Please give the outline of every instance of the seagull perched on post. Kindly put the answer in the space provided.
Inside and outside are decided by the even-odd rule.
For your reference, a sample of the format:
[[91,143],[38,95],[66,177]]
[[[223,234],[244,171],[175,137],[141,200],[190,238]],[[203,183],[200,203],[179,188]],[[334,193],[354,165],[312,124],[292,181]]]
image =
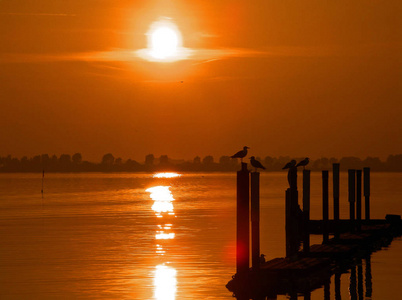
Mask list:
[[303,169],[305,169],[305,166],[309,163],[309,159],[307,156],[306,158],[299,162],[296,166],[296,167],[303,166]]
[[254,156],[251,156],[250,158],[250,162],[253,167],[254,167],[256,172],[257,172],[257,168],[266,169],[258,160],[256,160]]
[[239,151],[235,154],[230,157],[233,158],[240,158],[241,160],[242,163],[244,161],[242,160],[247,154],[247,149],[249,149],[249,147],[245,146],[244,145],[243,150]]
[[282,169],[289,169],[296,166],[296,162],[297,164],[296,160],[292,160],[286,164]]

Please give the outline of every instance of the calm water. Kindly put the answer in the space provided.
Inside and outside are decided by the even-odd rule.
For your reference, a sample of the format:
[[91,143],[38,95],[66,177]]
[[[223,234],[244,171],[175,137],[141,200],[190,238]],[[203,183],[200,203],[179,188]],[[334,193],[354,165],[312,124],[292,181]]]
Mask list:
[[[186,174],[173,178],[156,178],[151,174],[46,174],[44,198],[41,194],[41,174],[0,174],[0,299],[153,299],[157,300],[192,299],[233,299],[231,294],[224,286],[235,272],[235,174]],[[261,178],[261,250],[269,259],[285,255],[284,228],[284,195],[287,185],[285,173],[262,173]],[[402,299],[402,239],[395,239],[387,249],[374,253],[371,258],[372,282],[372,296],[367,295],[364,299]],[[372,173],[372,218],[384,218],[386,213],[402,214],[402,174],[382,173]],[[312,218],[319,218],[321,213],[320,196],[321,192],[320,173],[312,173],[312,195],[311,212]],[[341,174],[341,217],[348,218],[346,174]],[[350,299],[349,290],[350,274],[342,274],[341,279],[342,299]],[[312,292],[312,299],[323,300],[324,292],[322,288]],[[321,237],[312,237],[312,242],[321,242]],[[334,299],[333,283],[331,289],[331,299]],[[277,299],[288,299],[284,295]]]

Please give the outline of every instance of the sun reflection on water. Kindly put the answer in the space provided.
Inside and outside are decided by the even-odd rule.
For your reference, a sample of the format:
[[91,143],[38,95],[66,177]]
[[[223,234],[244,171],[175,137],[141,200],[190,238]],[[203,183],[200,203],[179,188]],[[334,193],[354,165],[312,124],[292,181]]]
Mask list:
[[[154,298],[157,300],[175,300],[176,296],[177,284],[176,276],[177,272],[173,267],[167,266],[164,264],[158,264],[156,268],[154,276]],[[166,217],[175,217],[173,202],[175,200],[169,186],[164,186],[160,185],[149,188],[146,191],[150,193],[150,197],[154,202],[152,208],[160,223]],[[164,246],[168,244],[169,240],[173,240],[175,238],[175,234],[173,231],[173,227],[172,218],[168,218],[165,222],[158,224],[155,234],[155,240],[158,241],[156,245],[156,254],[160,257],[165,257],[166,253]],[[173,173],[160,173],[154,175],[154,177],[161,178],[171,178],[180,176],[179,174]]]
[[157,265],[156,267],[154,279],[154,288],[155,286],[154,295],[155,299],[160,300],[175,300],[176,296],[177,285],[177,281],[176,276],[177,272],[174,268],[163,265]]
[[167,213],[170,215],[174,215],[173,209],[174,211],[174,209],[172,201],[174,201],[174,199],[169,186],[157,186],[149,188],[146,191],[150,193],[150,196],[153,201],[154,199],[154,203],[152,206],[152,210],[154,210],[156,214],[157,215],[161,215],[161,213]]
[[157,173],[152,176],[155,178],[174,178],[179,177],[182,175],[177,173],[171,172],[163,172],[161,173]]

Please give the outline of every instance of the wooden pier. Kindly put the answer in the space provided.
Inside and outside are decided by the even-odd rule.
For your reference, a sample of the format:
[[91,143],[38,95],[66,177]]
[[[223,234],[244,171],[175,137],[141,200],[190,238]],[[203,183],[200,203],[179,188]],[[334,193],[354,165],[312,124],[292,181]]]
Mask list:
[[[361,193],[362,189],[361,170],[352,170],[348,171],[348,199],[350,211],[350,219],[346,220],[339,219],[339,164],[333,164],[333,184],[334,218],[329,220],[328,201],[328,192],[329,172],[324,170],[322,174],[323,206],[323,220],[309,220],[310,200],[310,171],[303,170],[303,211],[298,204],[297,177],[297,168],[289,169],[288,179],[290,187],[286,192],[286,223],[286,257],[273,259],[269,261],[257,264],[257,257],[259,253],[259,192],[255,189],[259,188],[259,174],[253,173],[251,182],[252,212],[252,268],[250,268],[249,258],[243,255],[237,255],[237,272],[227,284],[227,288],[231,291],[240,299],[265,299],[266,296],[275,297],[280,294],[289,294],[292,300],[297,293],[308,295],[313,290],[329,283],[330,277],[334,274],[340,278],[340,273],[354,268],[354,261],[369,257],[372,252],[376,251],[389,244],[395,236],[400,236],[402,232],[402,224],[400,215],[388,215],[382,220],[376,220],[370,219],[370,178],[369,168],[364,168],[365,220],[362,219]],[[243,163],[242,170],[238,174],[238,184],[244,187],[249,185],[249,173]],[[238,246],[238,253],[249,252],[243,246],[248,243],[249,236],[239,234],[237,242]],[[323,240],[322,244],[310,245],[309,234],[322,234]],[[238,215],[249,215],[248,206],[243,203],[250,200],[244,198],[242,206],[238,207]],[[249,195],[243,188],[238,189],[244,195]],[[238,193],[238,203],[240,202]]]

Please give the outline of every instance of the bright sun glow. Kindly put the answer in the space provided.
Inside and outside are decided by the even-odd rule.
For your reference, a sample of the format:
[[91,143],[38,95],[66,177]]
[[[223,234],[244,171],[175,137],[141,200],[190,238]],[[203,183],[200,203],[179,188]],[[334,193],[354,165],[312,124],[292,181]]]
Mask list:
[[180,31],[174,22],[168,18],[162,18],[151,24],[150,28],[146,34],[148,42],[146,49],[141,49],[137,51],[137,55],[144,59],[151,61],[164,62],[172,62],[188,58],[190,51],[182,46],[182,36]]
[[151,51],[150,54],[155,58],[160,59],[164,59],[175,55],[178,49],[179,43],[178,33],[172,28],[165,25],[161,25],[158,27],[151,33],[150,39],[151,47],[150,46]]

